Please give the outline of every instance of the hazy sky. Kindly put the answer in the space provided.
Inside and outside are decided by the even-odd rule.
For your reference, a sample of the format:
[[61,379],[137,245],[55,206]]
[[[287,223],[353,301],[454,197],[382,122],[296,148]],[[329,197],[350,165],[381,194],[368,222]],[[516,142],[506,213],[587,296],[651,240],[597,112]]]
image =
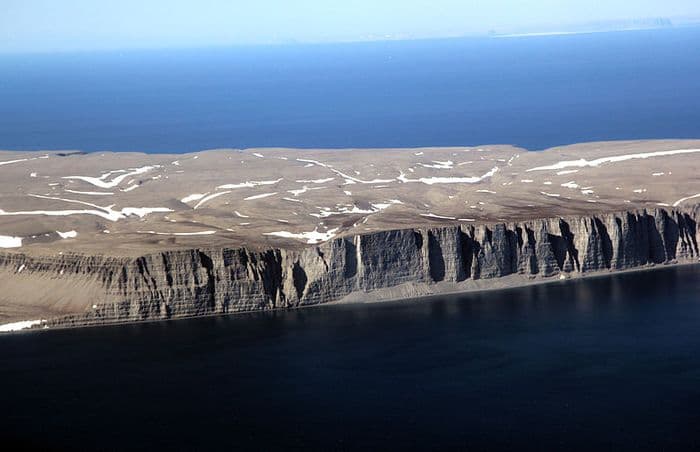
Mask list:
[[554,28],[566,24],[605,20],[657,17],[700,16],[700,0],[431,0],[110,0],[0,0],[0,52],[149,47],[166,47],[304,41],[325,41],[365,39],[369,36],[396,35],[421,37],[485,32],[491,29],[510,31],[525,28]]

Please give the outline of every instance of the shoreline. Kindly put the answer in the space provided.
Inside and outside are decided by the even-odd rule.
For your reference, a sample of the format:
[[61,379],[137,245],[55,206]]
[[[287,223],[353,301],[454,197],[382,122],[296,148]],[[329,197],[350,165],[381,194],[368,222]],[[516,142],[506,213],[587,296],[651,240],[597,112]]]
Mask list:
[[[31,333],[71,330],[89,328],[100,328],[133,325],[139,325],[220,317],[273,314],[280,312],[287,312],[311,308],[338,306],[398,304],[404,302],[411,302],[422,303],[431,302],[440,297],[453,297],[482,292],[493,292],[515,290],[523,288],[556,283],[568,283],[599,278],[612,277],[617,275],[649,272],[661,269],[669,269],[683,267],[700,266],[700,261],[693,262],[679,262],[647,265],[634,268],[608,271],[596,271],[576,275],[570,274],[565,278],[561,279],[556,276],[527,279],[528,278],[517,278],[522,281],[519,285],[511,281],[506,281],[500,286],[469,288],[453,291],[447,290],[411,297],[381,298],[373,300],[345,300],[351,295],[374,295],[378,292],[395,289],[401,286],[379,289],[375,291],[351,294],[339,300],[322,303],[280,308],[186,316],[164,319],[151,319],[136,321],[114,322],[73,326],[47,327],[34,327],[15,331],[1,332],[0,337]],[[484,279],[479,281],[491,281],[503,279],[516,279],[519,275],[509,275],[504,277]],[[42,323],[48,319],[41,319]]]
[[678,262],[696,262],[700,254],[697,224],[700,211],[697,183],[700,141],[637,141],[592,143],[553,148],[546,152],[524,152],[506,145],[473,149],[443,148],[325,151],[272,149],[268,151],[210,151],[180,156],[112,153],[68,156],[33,154],[0,157],[5,177],[2,190],[0,251],[0,315],[5,329],[115,324],[276,309],[290,306],[399,300],[524,286],[561,279],[570,279]]

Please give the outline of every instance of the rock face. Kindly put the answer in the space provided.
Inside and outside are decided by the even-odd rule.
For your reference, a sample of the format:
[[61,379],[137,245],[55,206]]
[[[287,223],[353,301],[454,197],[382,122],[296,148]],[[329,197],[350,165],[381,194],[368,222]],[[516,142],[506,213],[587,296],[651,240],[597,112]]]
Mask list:
[[574,277],[590,273],[628,269],[654,264],[696,262],[699,256],[697,223],[700,205],[679,209],[657,209],[544,219],[523,222],[392,230],[339,237],[316,246],[299,249],[248,250],[244,248],[191,249],[149,253],[139,257],[110,257],[67,254],[45,257],[5,252],[0,255],[0,279],[17,283],[6,287],[8,291],[23,290],[27,303],[48,304],[57,312],[70,303],[78,314],[60,315],[47,319],[48,327],[61,327],[165,319],[303,306],[349,299],[361,300],[414,296],[475,288],[499,287],[506,278],[511,283],[555,277]]

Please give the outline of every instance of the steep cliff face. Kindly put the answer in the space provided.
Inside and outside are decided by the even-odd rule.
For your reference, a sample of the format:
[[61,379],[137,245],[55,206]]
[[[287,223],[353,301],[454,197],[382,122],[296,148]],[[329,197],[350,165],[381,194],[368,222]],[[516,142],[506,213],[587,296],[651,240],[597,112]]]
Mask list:
[[699,208],[695,207],[682,210],[635,211],[589,216],[545,219],[520,223],[451,226],[442,228],[393,230],[339,238],[301,251],[276,249],[255,252],[244,249],[198,249],[150,254],[134,259],[75,255],[63,255],[43,258],[8,252],[0,255],[0,279],[10,291],[24,290],[24,296],[37,305],[47,304],[56,312],[78,312],[49,318],[48,326],[70,326],[184,317],[301,306],[340,300],[349,295],[359,293],[369,300],[382,290],[407,284],[411,287],[406,296],[460,289],[477,280],[487,281],[511,275],[525,280],[631,268],[654,264],[698,261],[699,257],[697,219]]

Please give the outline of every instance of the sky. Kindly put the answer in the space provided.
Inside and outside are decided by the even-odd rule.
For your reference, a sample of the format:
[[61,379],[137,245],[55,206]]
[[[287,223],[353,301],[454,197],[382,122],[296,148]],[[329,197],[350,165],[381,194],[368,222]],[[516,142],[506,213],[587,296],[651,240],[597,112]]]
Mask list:
[[494,30],[505,33],[519,31],[552,31],[573,24],[601,21],[638,19],[651,17],[690,18],[700,17],[700,0],[690,0],[381,0],[110,0],[0,0],[0,52],[47,52],[85,50],[261,44],[272,43],[348,41],[389,38],[413,38],[479,34]]

